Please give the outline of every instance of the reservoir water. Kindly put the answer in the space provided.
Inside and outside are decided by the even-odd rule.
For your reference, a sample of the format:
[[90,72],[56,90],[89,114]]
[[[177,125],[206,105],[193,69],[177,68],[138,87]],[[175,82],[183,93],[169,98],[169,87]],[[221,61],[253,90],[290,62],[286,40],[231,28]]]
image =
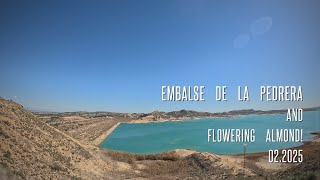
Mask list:
[[242,142],[225,142],[221,143],[213,142],[208,142],[208,129],[255,129],[255,142],[249,142],[247,148],[247,152],[258,152],[267,151],[271,149],[279,149],[293,147],[301,145],[301,142],[294,142],[266,143],[266,135],[267,129],[303,129],[303,141],[312,140],[313,136],[309,133],[320,131],[320,111],[303,112],[303,122],[286,122],[287,114],[259,115],[252,115],[227,118],[213,118],[189,120],[178,122],[145,123],[139,124],[135,124],[121,123],[99,146],[109,149],[133,153],[144,153],[148,154],[165,152],[170,150],[179,149],[191,149],[203,152],[207,152],[221,154],[235,154],[243,152]]

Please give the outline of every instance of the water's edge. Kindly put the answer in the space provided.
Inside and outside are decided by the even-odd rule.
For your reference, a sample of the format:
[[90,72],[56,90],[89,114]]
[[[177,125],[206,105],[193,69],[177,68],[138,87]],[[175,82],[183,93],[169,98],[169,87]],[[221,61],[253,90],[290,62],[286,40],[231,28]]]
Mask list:
[[[93,141],[94,145],[101,147],[99,148],[109,149],[104,146],[101,145],[104,140],[122,123],[120,122],[113,126],[95,140]],[[309,133],[312,137],[312,139],[310,140],[303,141],[302,144],[298,145],[297,144],[288,148],[296,148],[304,146],[306,143],[315,141],[320,142],[320,131],[314,131]],[[174,150],[181,149],[192,150],[198,152],[204,152],[206,151],[195,150],[191,148],[176,148],[178,149],[174,149],[162,152],[150,153],[139,153],[123,151],[119,150],[115,150],[111,149],[110,150],[128,153],[133,154],[159,154],[167,152]],[[203,118],[191,118],[193,119],[187,118],[176,120],[177,121],[183,122],[190,121],[195,121],[201,119],[221,119],[218,117],[214,118],[210,117],[207,117]],[[143,122],[140,124],[151,123],[158,123],[171,122],[171,121],[175,122],[175,120],[162,120],[164,121],[159,121]],[[247,152],[251,154],[258,153],[267,152],[265,151],[259,151],[255,152]],[[132,122],[121,122],[124,124],[132,124]],[[229,155],[236,155],[239,153],[230,153],[232,154],[226,153]],[[241,116],[234,116],[236,117],[231,117],[234,118],[238,118]],[[223,154],[221,153],[212,153],[215,154]],[[282,113],[274,113],[277,114],[284,114]],[[134,122],[135,125],[138,122]],[[289,149],[287,148],[282,148],[285,149]],[[261,115],[260,113],[258,116]],[[213,152],[208,152],[211,153]]]

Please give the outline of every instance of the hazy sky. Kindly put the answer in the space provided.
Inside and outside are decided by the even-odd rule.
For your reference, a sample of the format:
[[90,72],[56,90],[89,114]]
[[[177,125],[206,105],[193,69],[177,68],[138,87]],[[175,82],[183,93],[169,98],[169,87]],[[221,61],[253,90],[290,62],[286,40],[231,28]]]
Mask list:
[[[190,109],[215,112],[238,109],[276,109],[296,107],[320,106],[320,10],[320,1],[315,0],[305,1],[201,1],[171,0],[163,1],[135,0],[81,1],[77,0],[61,1],[21,1],[0,1],[0,97],[15,100],[30,109],[54,111],[76,111],[80,110],[93,111],[146,112],[157,110],[171,110]],[[259,85],[303,85],[304,101],[299,103],[259,102]],[[161,102],[161,89],[162,85],[205,85],[205,102]],[[228,102],[215,102],[214,95],[215,85],[228,85]],[[237,85],[249,85],[251,102],[236,102]]]

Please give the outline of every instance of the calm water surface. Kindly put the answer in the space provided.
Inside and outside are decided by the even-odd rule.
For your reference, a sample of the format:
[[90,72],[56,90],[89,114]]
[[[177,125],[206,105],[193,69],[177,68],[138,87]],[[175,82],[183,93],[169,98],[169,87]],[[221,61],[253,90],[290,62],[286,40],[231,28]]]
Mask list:
[[314,137],[309,133],[313,132],[320,131],[320,111],[312,111],[303,113],[303,122],[287,122],[286,120],[287,114],[263,115],[253,115],[230,118],[199,119],[180,122],[144,123],[146,124],[131,124],[121,123],[100,145],[101,147],[116,150],[134,153],[158,153],[176,149],[191,149],[203,152],[208,152],[222,154],[231,154],[242,153],[243,151],[242,143],[229,142],[223,143],[219,143],[207,142],[207,130],[210,129],[255,129],[255,142],[248,143],[247,150],[249,152],[256,152],[267,151],[270,149],[278,149],[292,147],[300,145],[302,143],[266,143],[265,141],[267,129],[299,129],[303,128],[303,136],[304,140],[310,140]]

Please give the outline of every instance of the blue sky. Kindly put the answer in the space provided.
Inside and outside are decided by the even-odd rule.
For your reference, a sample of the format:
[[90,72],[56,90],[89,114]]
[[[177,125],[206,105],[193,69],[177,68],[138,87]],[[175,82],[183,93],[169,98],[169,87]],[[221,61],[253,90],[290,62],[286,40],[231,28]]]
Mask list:
[[[145,112],[157,110],[170,110],[191,109],[203,111],[217,112],[238,109],[274,109],[319,106],[320,98],[319,92],[320,88],[320,50],[320,2],[315,0],[305,1],[170,1],[90,1],[62,1],[1,1],[0,6],[0,85],[0,97],[15,100],[30,109],[53,111],[76,111],[81,110],[92,111]],[[259,102],[259,85],[302,85],[303,89],[304,101],[298,103],[276,102]],[[161,102],[161,89],[162,85],[206,85],[205,102]],[[215,85],[228,85],[228,102],[214,102]],[[251,102],[236,102],[237,85],[249,86]]]

